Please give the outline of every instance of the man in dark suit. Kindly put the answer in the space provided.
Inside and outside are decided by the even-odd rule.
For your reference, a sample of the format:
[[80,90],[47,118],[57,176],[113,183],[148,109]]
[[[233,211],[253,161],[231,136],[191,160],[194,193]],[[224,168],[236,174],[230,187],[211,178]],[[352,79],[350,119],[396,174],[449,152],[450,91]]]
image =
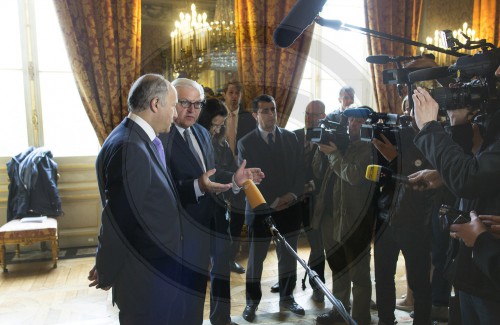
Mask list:
[[[321,280],[325,282],[324,274],[325,260],[324,249],[321,238],[321,233],[318,229],[313,229],[309,221],[312,216],[314,205],[316,201],[316,196],[319,192],[322,182],[323,177],[316,177],[313,172],[312,165],[313,158],[318,146],[307,140],[306,139],[307,130],[318,126],[320,120],[325,118],[325,106],[323,102],[319,100],[313,100],[306,106],[305,113],[305,127],[294,131],[298,140],[300,155],[302,158],[302,164],[300,169],[301,177],[304,181],[304,187],[299,197],[302,220],[303,227],[311,247],[311,251],[309,257],[309,264],[312,270],[316,272]],[[313,289],[312,299],[317,302],[324,302],[324,293],[317,288],[316,284],[310,278],[310,284]],[[271,288],[271,292],[279,292],[279,283],[275,283]],[[324,167],[325,171],[328,163],[325,156]]]
[[106,140],[97,158],[96,169],[103,210],[96,264],[89,274],[90,286],[106,289],[113,288],[113,303],[118,304],[120,324],[181,324],[186,312],[183,304],[188,301],[179,285],[183,254],[181,245],[183,234],[181,223],[183,211],[178,204],[178,196],[170,175],[165,165],[161,144],[157,136],[161,132],[169,132],[172,120],[175,115],[176,92],[169,82],[159,75],[148,74],[141,77],[132,85],[128,98],[129,115],[111,133]]
[[[298,210],[297,197],[302,190],[303,184],[299,171],[301,158],[299,154],[299,145],[295,134],[277,126],[277,119],[276,104],[274,98],[268,95],[261,95],[253,101],[253,115],[258,124],[257,128],[242,138],[238,143],[238,156],[240,162],[246,159],[249,167],[258,166],[265,171],[266,177],[258,186],[266,200],[275,211],[272,213],[278,229],[285,237],[291,246],[296,250],[300,223],[300,215]],[[247,202],[246,219],[249,234],[250,248],[246,277],[246,300],[247,305],[243,313],[243,318],[250,322],[254,320],[255,313],[262,296],[260,283],[263,269],[263,263],[269,247],[271,236],[269,229],[263,222],[267,214],[254,214]],[[293,295],[293,287],[296,280],[296,262],[293,256],[279,245],[276,250],[279,258],[278,266],[279,272],[280,306],[300,315],[305,315],[304,309],[295,302]]]
[[172,132],[160,135],[161,140],[165,147],[167,164],[171,170],[182,205],[189,215],[186,219],[186,227],[184,231],[184,253],[186,262],[182,274],[183,282],[198,299],[190,306],[192,312],[183,320],[183,324],[201,324],[203,320],[203,310],[205,298],[209,258],[212,258],[211,281],[211,306],[210,319],[213,325],[232,324],[230,316],[229,259],[229,242],[227,234],[227,221],[224,216],[215,214],[216,201],[212,195],[229,190],[233,185],[236,191],[248,177],[260,181],[262,174],[258,168],[246,169],[244,161],[235,174],[215,170],[214,153],[209,133],[204,127],[195,123],[203,106],[204,94],[203,88],[195,81],[183,78],[178,78],[171,84],[176,88],[179,100],[176,106],[177,114]]
[[[312,161],[318,146],[305,139],[307,130],[318,126],[320,120],[325,118],[325,106],[323,102],[319,100],[313,100],[306,106],[305,115],[305,127],[294,131],[298,139],[299,145],[303,159],[303,166],[301,169],[304,186],[301,198],[301,207],[302,223],[308,240],[311,247],[311,251],[309,257],[309,264],[312,270],[316,272],[321,280],[325,282],[324,272],[325,262],[324,248],[321,238],[321,233],[318,229],[313,229],[309,219],[312,218],[314,205],[316,201],[316,197],[319,193],[319,189],[321,188],[322,178],[315,177],[312,168]],[[317,302],[324,302],[324,297],[323,292],[318,288],[314,282],[310,278],[310,284],[313,289],[312,299]],[[327,161],[325,156],[324,167],[326,171]]]
[[[237,154],[236,143],[246,134],[254,130],[256,126],[256,122],[251,113],[241,108],[241,103],[243,88],[242,84],[238,81],[229,81],[224,87],[222,92],[225,104],[228,111],[228,115],[226,119],[226,137],[233,153],[236,158]],[[230,218],[230,230],[232,241],[230,251],[230,271],[241,274],[245,273],[245,269],[235,260],[240,247],[241,238],[240,238],[244,220],[245,200],[244,193],[240,193],[235,195],[229,195],[229,200],[231,205]]]

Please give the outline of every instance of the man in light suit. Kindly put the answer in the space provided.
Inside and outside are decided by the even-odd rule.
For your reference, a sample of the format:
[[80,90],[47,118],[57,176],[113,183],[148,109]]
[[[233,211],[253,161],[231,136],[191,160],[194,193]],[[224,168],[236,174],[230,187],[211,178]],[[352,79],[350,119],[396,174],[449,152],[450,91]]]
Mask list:
[[160,75],[148,74],[139,78],[131,87],[128,98],[129,115],[111,133],[106,140],[97,158],[96,167],[99,188],[103,207],[101,228],[95,266],[89,273],[90,286],[106,289],[113,288],[113,303],[118,304],[120,324],[181,324],[186,311],[180,302],[185,303],[184,292],[180,286],[180,278],[183,254],[182,249],[182,209],[178,203],[178,196],[172,180],[164,162],[162,148],[158,147],[159,140],[156,136],[161,132],[169,132],[172,121],[176,115],[175,106],[177,99],[176,91],[166,79]]
[[203,310],[205,298],[209,258],[212,257],[211,282],[211,306],[210,319],[212,324],[217,325],[233,324],[230,317],[229,256],[229,242],[227,232],[228,225],[225,216],[216,215],[214,194],[229,190],[234,185],[236,191],[248,177],[258,182],[263,177],[259,168],[245,169],[244,161],[235,174],[215,170],[214,153],[209,132],[196,122],[203,105],[204,95],[204,89],[196,82],[190,79],[180,78],[172,82],[178,93],[177,114],[172,132],[160,135],[166,151],[167,164],[171,170],[175,184],[180,196],[181,204],[188,213],[184,230],[184,254],[186,262],[183,271],[183,283],[196,297],[195,302],[189,306],[191,312],[182,324],[201,324],[203,320]]
[[[238,156],[240,162],[246,160],[249,167],[258,166],[266,172],[266,177],[258,186],[265,199],[275,211],[272,215],[280,232],[284,235],[290,245],[296,250],[299,230],[301,222],[297,197],[303,190],[303,182],[299,170],[302,165],[297,137],[291,132],[277,126],[277,117],[276,104],[274,98],[268,95],[261,95],[253,101],[253,115],[258,124],[257,128],[242,138],[238,143]],[[251,323],[254,319],[256,311],[262,297],[261,284],[263,265],[271,239],[269,228],[264,223],[264,218],[269,214],[255,214],[247,202],[246,217],[246,222],[248,226],[250,249],[246,275],[246,307],[243,313],[243,318]],[[294,301],[293,290],[296,279],[296,262],[293,256],[281,246],[277,246],[279,277],[280,306],[302,316],[305,310]]]

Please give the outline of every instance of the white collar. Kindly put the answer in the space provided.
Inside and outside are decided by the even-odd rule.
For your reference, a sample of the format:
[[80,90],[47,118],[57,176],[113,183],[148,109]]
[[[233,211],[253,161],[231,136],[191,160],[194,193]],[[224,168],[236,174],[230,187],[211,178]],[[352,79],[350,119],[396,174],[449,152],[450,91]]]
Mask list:
[[149,123],[139,116],[133,113],[129,113],[128,117],[140,126],[146,133],[152,142],[157,136],[154,130]]

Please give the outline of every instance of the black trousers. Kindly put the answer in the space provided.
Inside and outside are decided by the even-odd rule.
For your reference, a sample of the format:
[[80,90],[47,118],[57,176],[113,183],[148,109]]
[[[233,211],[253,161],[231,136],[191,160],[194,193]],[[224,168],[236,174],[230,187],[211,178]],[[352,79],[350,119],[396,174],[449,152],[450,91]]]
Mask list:
[[[270,231],[264,222],[265,216],[255,216],[254,222],[249,225],[249,256],[246,275],[246,303],[249,305],[258,305],[262,297],[261,282],[263,267],[263,263],[266,258],[271,239]],[[280,244],[276,248],[278,259],[279,282],[280,294],[280,301],[285,301],[293,298],[293,291],[297,279],[296,262],[295,258]],[[272,214],[277,228],[292,248],[296,251],[299,231],[300,227],[300,219],[298,216],[298,205]]]
[[[309,266],[312,270],[316,272],[323,283],[325,283],[325,278],[324,274],[325,266],[325,257],[324,246],[322,240],[322,235],[320,230],[314,229],[310,226],[310,219],[313,213],[314,203],[313,196],[306,196],[300,203],[300,208],[302,219],[303,228],[309,243],[311,250],[308,261]],[[309,278],[309,283],[313,289],[316,289],[317,287],[313,280]]]
[[231,239],[229,235],[229,223],[225,218],[226,211],[225,207],[217,206],[217,211],[216,216],[211,223],[211,229],[210,254],[212,267],[210,273],[211,284],[210,299],[210,318],[211,324],[218,325],[224,325],[230,323],[230,310],[231,306],[230,301],[230,270],[229,265],[230,257]]
[[394,313],[396,296],[395,291],[395,280],[394,280],[399,252],[401,251],[405,259],[408,286],[412,289],[414,298],[414,311],[415,315],[413,324],[431,324],[431,304],[430,263],[430,247],[431,243],[430,226],[407,226],[393,227],[384,222],[378,229],[374,249],[374,255],[376,290],[376,297],[379,320],[387,324],[393,324],[395,319]]
[[241,242],[241,235],[242,229],[245,219],[244,214],[239,213],[235,212],[231,212],[230,228],[231,238],[232,240],[230,246],[230,252],[229,261],[234,262],[239,251]]

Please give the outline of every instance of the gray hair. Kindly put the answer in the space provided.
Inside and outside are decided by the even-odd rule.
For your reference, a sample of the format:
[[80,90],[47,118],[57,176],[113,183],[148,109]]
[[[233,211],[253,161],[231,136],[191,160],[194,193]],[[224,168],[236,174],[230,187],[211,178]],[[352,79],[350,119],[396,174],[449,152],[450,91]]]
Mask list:
[[343,95],[342,94],[346,93],[353,99],[354,99],[355,91],[351,86],[343,86],[339,92],[339,97]]
[[128,99],[128,108],[129,112],[135,113],[143,111],[147,109],[154,98],[158,98],[162,104],[165,104],[166,99],[169,87],[169,83],[162,75],[156,74],[145,74],[137,79],[133,84],[129,92]]
[[200,96],[200,100],[204,100],[205,95],[204,94],[204,90],[202,86],[200,84],[193,80],[185,78],[177,78],[172,82],[172,86],[176,88],[183,87],[189,87],[193,88],[199,92]]

